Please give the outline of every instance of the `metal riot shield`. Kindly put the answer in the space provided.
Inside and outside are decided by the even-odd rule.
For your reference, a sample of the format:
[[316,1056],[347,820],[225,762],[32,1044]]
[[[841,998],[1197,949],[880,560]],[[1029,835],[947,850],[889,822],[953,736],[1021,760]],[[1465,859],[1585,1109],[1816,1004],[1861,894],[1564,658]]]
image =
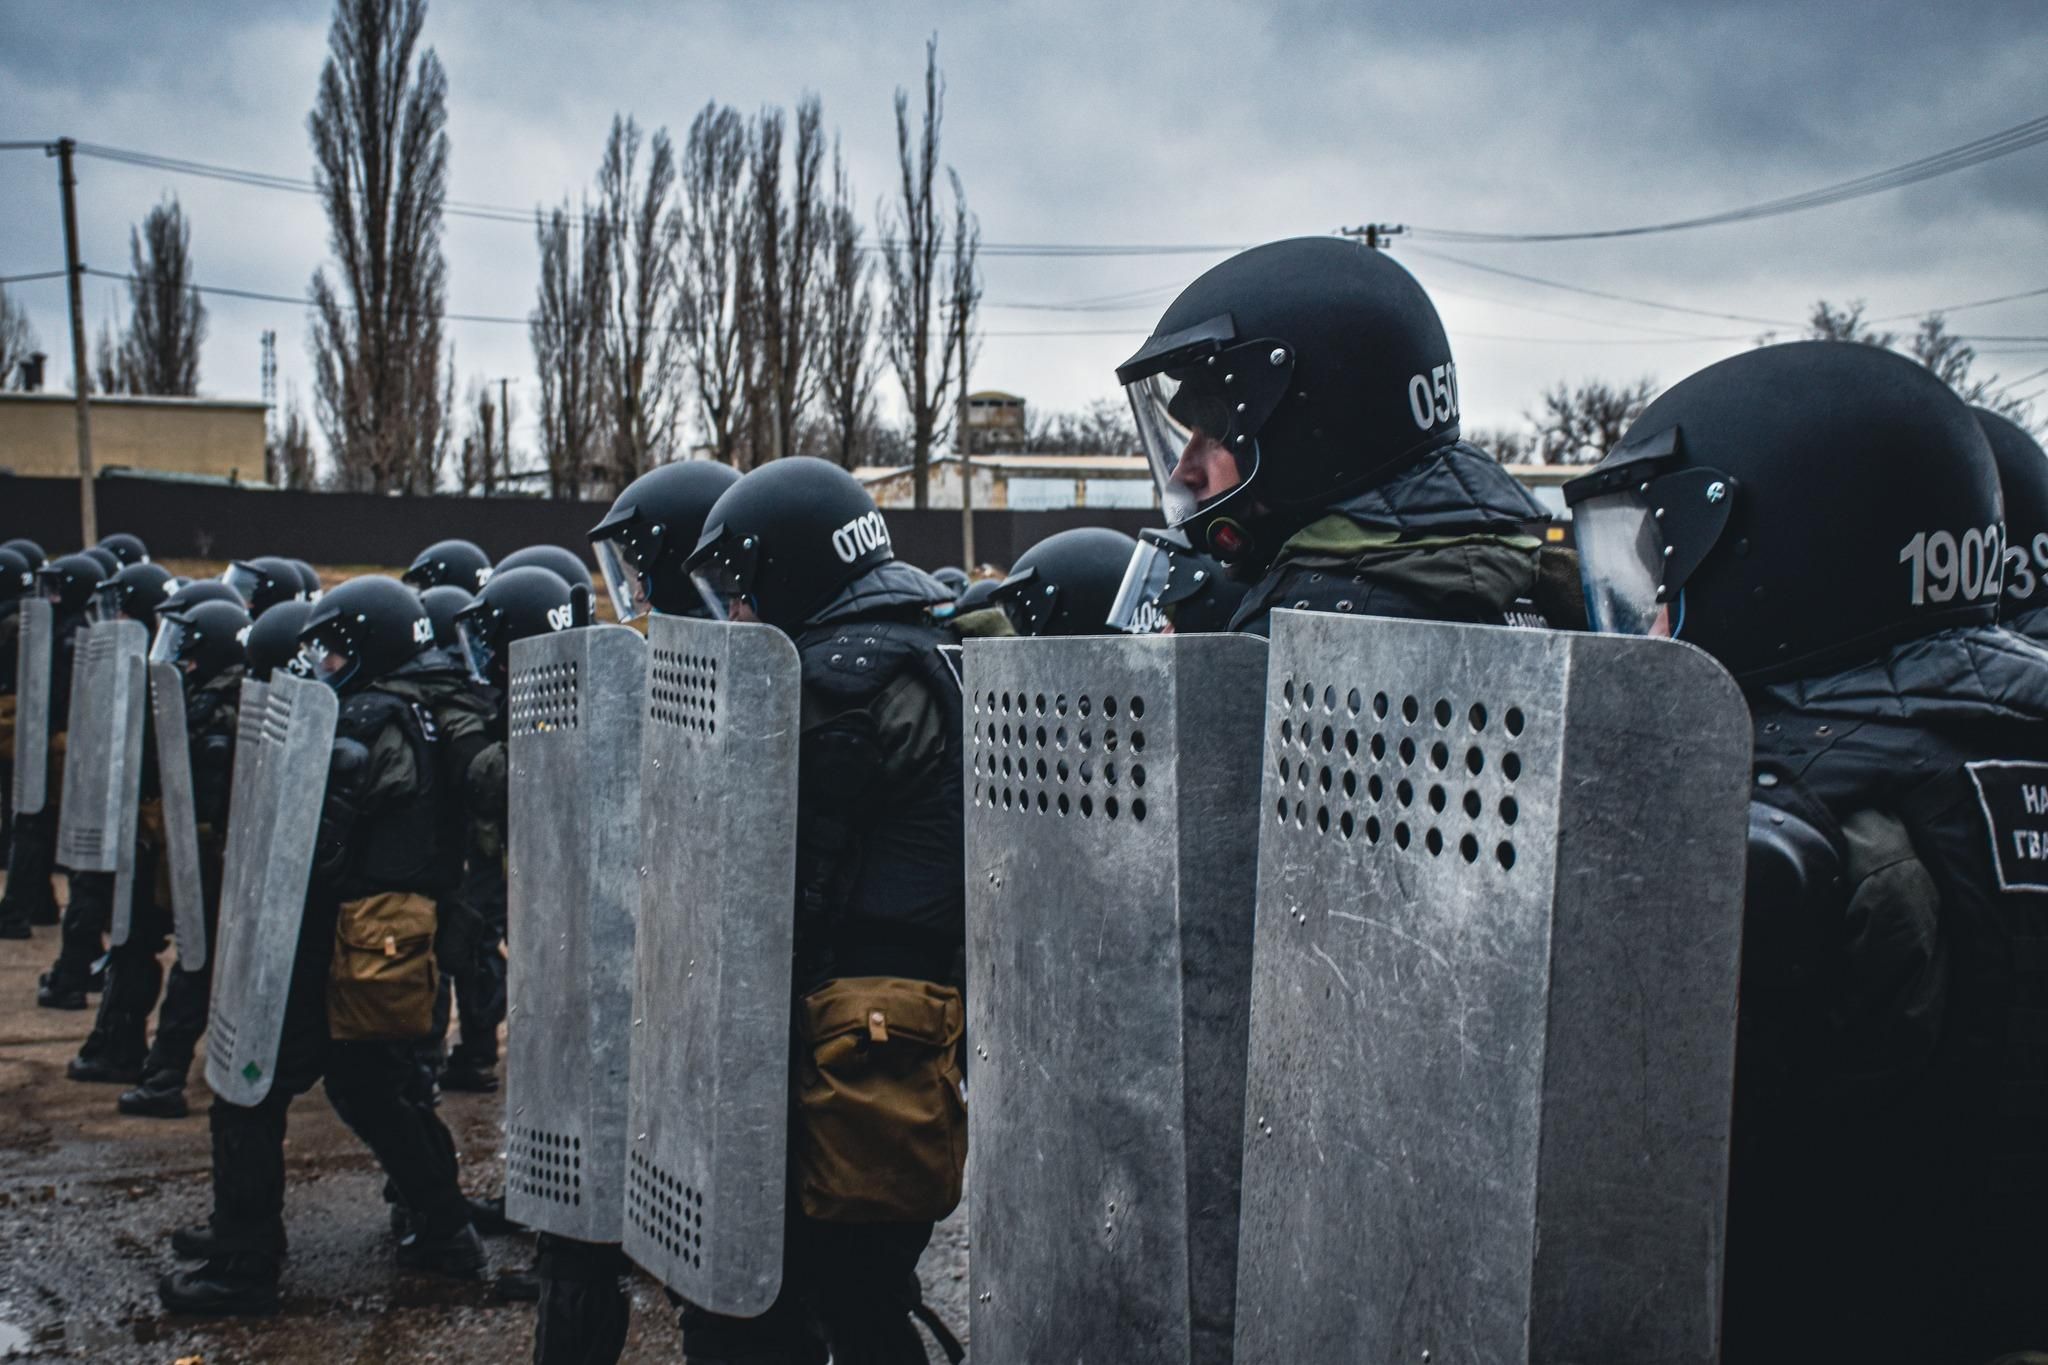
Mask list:
[[57,862],[69,871],[115,873],[110,939],[116,946],[126,942],[132,917],[134,857],[146,699],[148,631],[139,621],[119,620],[95,623],[83,631],[77,649],[64,774],[65,792],[59,815]]
[[154,662],[149,665],[150,696],[162,806],[166,859],[178,963],[186,972],[199,971],[207,961],[208,947],[204,913],[204,895],[187,726],[184,675],[174,662]]
[[260,1103],[272,1085],[338,714],[338,697],[328,686],[278,672],[265,684],[245,682],[241,699],[208,1033],[207,1082],[218,1097],[245,1107]]
[[34,815],[44,810],[47,800],[54,620],[51,604],[38,597],[21,601],[19,611],[12,807],[16,815]]
[[1256,787],[1266,643],[1252,636],[1167,636],[972,640],[966,648],[968,786],[966,824],[970,1119],[971,1336],[977,1358],[998,1361],[1228,1362],[1231,1354],[1257,820],[1249,794]]
[[506,1199],[509,1216],[540,1231],[590,1242],[622,1241],[635,918],[640,898],[640,755],[646,647],[634,630],[597,625],[520,640],[513,644],[507,707],[509,735],[508,885],[511,922],[518,926],[509,939]]
[[1238,1287],[1239,1361],[1716,1361],[1751,739],[1748,712],[1737,686],[1706,654],[1672,641],[1277,612],[1269,660]]
[[628,1255],[689,1301],[713,1312],[752,1317],[768,1309],[780,1287],[786,1170],[800,687],[800,665],[792,642],[767,626],[657,617],[651,622],[641,755],[642,876],[635,958],[624,1248]]

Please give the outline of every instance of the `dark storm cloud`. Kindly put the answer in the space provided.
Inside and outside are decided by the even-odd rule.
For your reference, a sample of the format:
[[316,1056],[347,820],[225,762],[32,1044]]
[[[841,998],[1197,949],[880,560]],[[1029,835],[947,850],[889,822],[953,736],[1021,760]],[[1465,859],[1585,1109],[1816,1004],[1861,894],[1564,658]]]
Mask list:
[[[1247,242],[1375,219],[1482,230],[1556,230],[1660,221],[1807,189],[1931,152],[2044,113],[2038,70],[2048,11],[2038,4],[1614,3],[1158,3],[661,5],[440,2],[427,30],[450,74],[455,197],[518,206],[582,192],[615,109],[677,133],[712,98],[749,111],[818,90],[866,204],[888,190],[894,173],[890,92],[918,80],[924,36],[937,29],[948,87],[945,144],[991,242]],[[1618,242],[1434,249],[1526,273],[1729,312],[1796,321],[1816,297],[1868,297],[1875,312],[1899,312],[2047,284],[2048,147],[1880,198],[1760,223]],[[1,136],[75,135],[197,159],[305,175],[304,117],[323,54],[325,6],[11,7],[0,15]],[[1404,259],[1438,295],[1457,346],[1472,416],[1508,421],[1560,376],[1655,374],[1669,381],[1742,343],[1667,337],[1748,337],[1764,329],[1581,298],[1471,271],[1403,247]],[[1127,311],[1064,313],[990,308],[979,379],[1061,407],[1113,392],[1109,369],[1140,340],[1172,291],[1212,257],[1081,260],[989,259],[991,302],[1062,300],[1157,286],[1157,297]],[[128,225],[164,190],[177,191],[195,220],[195,251],[207,279],[297,294],[324,251],[324,228],[310,200],[87,163],[88,258],[119,260]],[[450,220],[448,246],[455,308],[521,316],[531,304],[534,253],[525,228]],[[0,162],[0,273],[46,268],[59,249],[47,165],[19,155]],[[304,373],[303,324],[292,310],[219,300],[205,375],[213,392],[252,391],[256,331],[277,327],[287,380]],[[465,324],[452,329],[464,378],[531,373],[522,329]],[[2037,301],[1958,316],[1972,331],[2048,332],[2048,307]],[[24,286],[47,346],[62,340],[61,294]]]

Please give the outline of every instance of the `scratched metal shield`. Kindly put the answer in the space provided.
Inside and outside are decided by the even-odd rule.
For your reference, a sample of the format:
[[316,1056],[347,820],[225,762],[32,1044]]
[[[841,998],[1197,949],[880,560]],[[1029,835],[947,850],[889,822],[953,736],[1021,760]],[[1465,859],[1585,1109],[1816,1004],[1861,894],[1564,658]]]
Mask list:
[[12,782],[12,807],[16,814],[33,815],[43,810],[48,798],[47,756],[50,740],[50,711],[53,635],[52,605],[39,597],[23,600],[19,606],[18,647],[16,670],[15,757]]
[[641,750],[643,881],[636,937],[624,1248],[633,1259],[691,1302],[714,1312],[749,1317],[765,1311],[780,1288],[786,1171],[800,685],[799,659],[789,639],[767,626],[657,617],[651,622]]
[[1702,652],[1667,641],[1281,612],[1275,616],[1266,703],[1237,1326],[1239,1361],[1716,1361],[1750,748],[1749,716],[1735,683]]
[[136,620],[93,623],[78,638],[65,764],[65,791],[59,814],[57,862],[70,871],[112,873],[116,878],[110,934],[113,944],[126,943],[132,916],[135,831],[138,816],[147,683],[148,630]]
[[244,681],[241,698],[208,1033],[207,1082],[217,1096],[239,1106],[261,1103],[272,1082],[289,993],[338,714],[338,697],[328,686],[277,671],[267,684]]
[[205,925],[203,884],[186,719],[186,697],[182,671],[172,662],[154,662],[149,665],[150,695],[162,805],[166,863],[171,894],[173,922],[179,965],[188,972],[201,970],[207,960],[209,948]]
[[965,649],[970,1093],[971,1334],[977,1358],[1004,1361],[1227,1363],[1231,1354],[1257,814],[1255,806],[1266,644],[1251,636],[1177,636],[972,640]]
[[508,939],[507,1213],[530,1228],[587,1242],[617,1243],[622,1235],[635,920],[640,898],[640,741],[647,646],[633,630],[607,625],[546,634],[513,643],[507,703],[509,742],[508,883],[510,917],[517,930]]

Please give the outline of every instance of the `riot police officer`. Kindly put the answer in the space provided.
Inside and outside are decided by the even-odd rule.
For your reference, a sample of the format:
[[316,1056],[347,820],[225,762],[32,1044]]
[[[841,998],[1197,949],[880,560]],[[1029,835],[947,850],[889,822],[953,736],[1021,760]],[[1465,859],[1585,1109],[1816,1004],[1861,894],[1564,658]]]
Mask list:
[[[162,985],[162,968],[158,958],[168,939],[169,915],[154,896],[156,863],[161,849],[161,801],[157,790],[152,732],[146,708],[137,799],[142,808],[136,823],[127,938],[107,953],[104,988],[93,1027],[65,1072],[74,1081],[131,1085],[140,1080],[148,1041],[147,1024]],[[169,594],[170,574],[159,565],[138,560],[98,586],[93,610],[95,621],[130,620],[154,631],[157,609]],[[95,935],[113,922],[118,877],[112,872],[73,871],[69,914],[95,926]]]
[[279,669],[295,672],[299,656],[299,637],[312,610],[312,604],[305,602],[283,602],[275,605],[254,620],[244,640],[247,673],[258,682],[268,681],[273,671]]
[[474,1279],[486,1261],[458,1176],[454,1142],[428,1103],[417,1102],[415,1047],[431,1028],[433,901],[454,888],[460,872],[461,807],[449,791],[430,715],[391,689],[393,682],[445,664],[416,593],[393,579],[369,576],[345,583],[316,603],[301,634],[303,668],[343,694],[274,1077],[261,1104],[247,1108],[216,1097],[211,1112],[214,1208],[208,1227],[183,1231],[173,1242],[181,1254],[205,1256],[204,1265],[164,1276],[159,1293],[166,1308],[176,1312],[255,1313],[274,1311],[283,1249],[284,1127],[290,1100],[322,1078],[337,1113],[372,1150],[402,1196],[412,1229],[399,1246],[400,1265]]
[[708,460],[669,463],[646,473],[622,490],[605,516],[588,534],[620,622],[632,622],[651,611],[702,618],[712,610],[683,566],[696,547],[709,508],[741,476],[729,466]]
[[1138,547],[1132,537],[1104,527],[1081,527],[1058,532],[1037,543],[1019,557],[993,597],[1004,610],[1016,634],[1026,636],[1069,636],[1113,633],[1108,620],[1130,560]]
[[[183,674],[183,692],[193,814],[198,833],[205,929],[209,946],[215,941],[240,689],[246,668],[242,637],[251,625],[248,612],[229,602],[207,601],[185,608],[160,611],[151,659],[172,664]],[[179,1119],[189,1113],[184,1089],[196,1046],[205,1029],[214,957],[209,951],[198,968],[190,969],[182,942],[179,961],[171,970],[158,1013],[157,1031],[142,1062],[139,1084],[121,1094],[116,1102],[122,1114]],[[168,904],[168,895],[159,887],[158,904]]]
[[1996,625],[2004,546],[1996,464],[1973,414],[1928,370],[1883,349],[1831,341],[1764,347],[1711,366],[1666,391],[1592,472],[1568,485],[1592,621],[1601,630],[1673,636],[1712,653],[1744,686],[1754,719],[1755,767],[1742,963],[1725,1297],[1725,1360],[1981,1360],[2048,1341],[2040,1194],[2048,1167],[2048,1035],[2039,1006],[2048,980],[2048,845],[2039,811],[2048,788],[2048,655]]
[[1535,532],[1548,513],[1490,457],[1461,440],[1457,371],[1436,309],[1418,283],[1384,252],[1332,237],[1273,242],[1233,256],[1194,281],[1169,307],[1144,345],[1119,368],[1170,524],[1254,586],[1237,610],[1236,629],[1264,633],[1274,607],[1495,624],[1540,618],[1557,627],[1579,624],[1574,567]]
[[1131,634],[1226,632],[1249,586],[1228,576],[1218,561],[1194,551],[1184,531],[1148,529],[1142,530],[1108,619],[1111,627]]
[[97,548],[102,549],[113,555],[121,567],[151,563],[150,555],[144,542],[132,533],[118,532],[104,537],[98,542]]
[[[61,556],[38,572],[38,587],[53,613],[48,729],[49,798],[39,814],[16,818],[5,897],[0,899],[0,922],[57,923],[58,917],[49,879],[54,870],[72,674],[77,633],[86,625],[95,590],[106,574],[99,560],[83,553]],[[64,917],[58,958],[39,981],[37,1003],[43,1007],[76,1010],[86,1009],[86,993],[96,982],[94,965],[102,952],[105,924],[89,918],[95,907],[73,895]]]
[[434,642],[436,646],[459,657],[461,646],[455,626],[456,615],[473,600],[474,594],[469,590],[450,584],[441,584],[421,591],[420,596],[434,627]]
[[[793,1093],[831,1089],[816,1073],[815,1031],[859,991],[897,989],[957,1005],[958,967],[964,944],[961,699],[956,678],[938,651],[952,638],[929,617],[951,594],[928,575],[896,559],[885,522],[862,486],[847,472],[822,460],[794,456],[746,474],[717,500],[688,564],[735,620],[765,622],[792,637],[800,659],[803,694],[798,787],[794,987],[797,997]],[[869,1163],[928,1139],[953,1106],[944,1094],[920,1094],[900,1107],[915,1132],[874,1132],[864,1154],[833,1152],[860,1190],[827,1189],[806,1153],[823,1141],[797,1102],[791,1128],[793,1181],[780,1296],[762,1317],[738,1320],[687,1307],[683,1317],[685,1355],[691,1360],[817,1360],[821,1336],[837,1359],[876,1362],[923,1361],[923,1349],[911,1325],[915,1265],[949,1196],[957,1200],[957,1172],[878,1168]],[[846,1221],[843,1200],[862,1203],[861,1221]]]
[[280,602],[304,599],[304,581],[294,562],[275,556],[262,556],[249,560],[233,560],[219,579],[238,593],[252,617],[260,616],[271,606]]
[[487,582],[492,572],[492,564],[488,556],[472,542],[460,538],[435,542],[421,551],[401,577],[404,582],[421,591],[444,584],[463,588],[473,593]]
[[563,547],[552,545],[533,545],[517,550],[498,563],[496,572],[519,567],[541,567],[554,572],[570,585],[594,589],[595,584],[588,566],[579,555]]
[[[0,817],[0,858],[4,858],[11,846],[13,774],[15,758],[15,695],[18,671],[19,603],[34,592],[35,574],[27,559],[18,552],[0,547]],[[27,921],[0,920],[0,937],[25,938],[31,934]]]
[[2025,430],[2007,418],[1980,407],[1974,410],[1996,459],[2004,506],[2006,555],[2001,618],[2008,627],[2040,642],[2048,643],[2048,452]]

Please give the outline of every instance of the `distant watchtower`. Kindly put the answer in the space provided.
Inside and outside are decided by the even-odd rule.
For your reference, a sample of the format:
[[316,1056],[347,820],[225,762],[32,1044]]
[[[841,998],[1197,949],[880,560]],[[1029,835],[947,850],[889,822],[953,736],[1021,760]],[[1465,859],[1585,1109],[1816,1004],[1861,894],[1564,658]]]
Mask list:
[[1015,452],[1023,449],[1026,432],[1026,402],[1021,396],[999,391],[984,390],[969,394],[963,402],[959,416],[957,445],[964,454],[973,455],[1000,452]]

